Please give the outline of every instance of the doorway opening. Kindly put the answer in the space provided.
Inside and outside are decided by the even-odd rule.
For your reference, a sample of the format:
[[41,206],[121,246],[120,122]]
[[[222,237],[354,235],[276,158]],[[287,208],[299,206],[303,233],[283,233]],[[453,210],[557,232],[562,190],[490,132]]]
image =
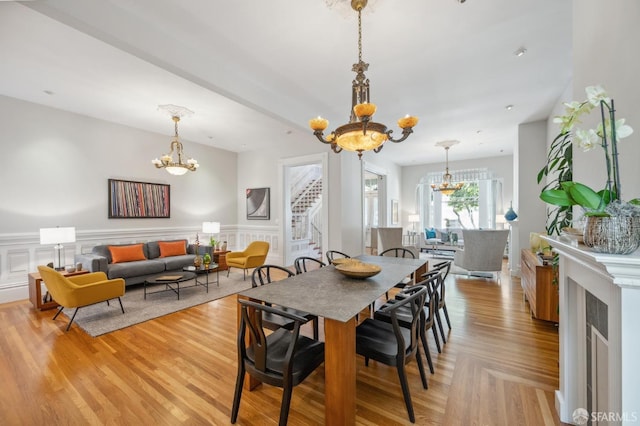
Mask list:
[[377,254],[377,227],[386,225],[386,182],[385,175],[369,169],[365,169],[363,177],[364,211],[363,229],[365,236],[365,249],[368,254]]
[[326,154],[309,156],[285,160],[282,164],[283,190],[283,221],[282,228],[284,232],[284,265],[292,265],[296,257],[307,256],[321,260],[324,251],[327,246],[328,230],[328,209],[327,205],[328,193],[326,182]]

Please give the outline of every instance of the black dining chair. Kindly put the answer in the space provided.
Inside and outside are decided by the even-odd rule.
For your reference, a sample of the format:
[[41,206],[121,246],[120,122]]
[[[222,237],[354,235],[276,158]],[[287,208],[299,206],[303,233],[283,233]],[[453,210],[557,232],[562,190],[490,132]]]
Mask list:
[[329,264],[332,264],[333,259],[342,258],[352,258],[349,255],[339,251],[335,250],[329,250],[326,252],[326,256]]
[[320,260],[315,258],[304,256],[300,256],[294,260],[294,267],[298,275],[306,272],[310,269],[310,265],[314,265],[312,269],[314,269],[326,266],[326,264]]
[[[405,367],[408,362],[415,358],[421,377],[423,388],[428,389],[427,379],[420,354],[419,342],[420,336],[420,318],[425,302],[428,290],[425,286],[415,286],[407,287],[407,297],[387,306],[379,311],[388,313],[390,317],[390,322],[368,318],[356,327],[356,353],[365,357],[366,367],[371,359],[390,366],[396,366],[410,422],[415,423],[415,417]],[[398,317],[398,311],[404,307],[408,307],[411,313],[411,319],[408,327],[401,327]]]
[[439,279],[435,282],[432,283],[433,288],[437,301],[437,308],[435,314],[435,319],[441,335],[443,343],[446,343],[446,339],[442,320],[440,314],[440,309],[444,313],[448,328],[451,330],[451,323],[449,317],[445,299],[446,289],[445,281],[449,273],[452,261],[445,261],[434,265],[432,269],[421,276],[424,277],[429,277],[433,275],[438,275]]
[[[238,370],[231,416],[231,423],[236,423],[238,415],[244,380],[246,373],[264,383],[283,388],[283,393],[280,412],[279,425],[283,426],[287,423],[293,387],[301,383],[319,366],[324,362],[324,343],[300,335],[300,327],[308,321],[307,319],[275,307],[269,306],[242,299],[238,299],[241,306],[241,318],[237,340],[238,348]],[[263,327],[263,319],[267,314],[271,316],[279,316],[294,324],[292,330],[281,328],[266,336]]]
[[[275,275],[284,276],[285,279],[296,275],[288,269],[277,265],[271,265],[267,264],[255,268],[252,274],[252,287],[268,284],[274,281]],[[279,328],[284,328],[290,330],[295,326],[294,322],[280,316],[274,316],[265,312],[262,322],[265,327],[272,330],[276,330]],[[313,332],[313,336],[316,341],[319,337],[318,317],[312,314],[287,307],[280,307],[280,309],[305,318],[312,321]]]
[[[415,259],[415,254],[410,250],[406,248],[402,247],[396,247],[387,249],[380,253],[379,256],[395,257],[402,258],[410,258]],[[400,282],[394,285],[395,288],[403,288],[413,282],[413,273],[411,276],[404,279]],[[387,301],[389,298],[388,290],[385,294]]]
[[[438,276],[434,275],[416,285],[427,287],[427,295],[420,320],[420,336],[431,374],[435,374],[435,369],[432,360],[428,344],[427,333],[430,329],[432,331],[438,352],[441,353],[441,348],[436,328],[434,322],[434,316],[437,309],[437,299],[433,293],[431,281],[438,280]],[[398,310],[397,314],[399,324],[404,327],[410,328],[412,318],[410,309],[406,306]],[[405,287],[394,299],[390,300],[381,307],[381,309],[404,298],[412,291],[410,287]],[[390,314],[383,310],[379,310],[374,314],[374,318],[382,321],[391,322]]]

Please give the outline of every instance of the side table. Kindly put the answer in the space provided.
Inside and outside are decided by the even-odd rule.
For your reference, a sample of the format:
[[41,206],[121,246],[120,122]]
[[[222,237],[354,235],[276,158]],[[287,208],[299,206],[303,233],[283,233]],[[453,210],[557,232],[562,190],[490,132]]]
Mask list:
[[[54,300],[48,301],[44,301],[41,286],[43,280],[38,272],[28,273],[29,283],[29,298],[35,309],[40,310],[44,310],[53,309],[59,306]],[[83,270],[70,273],[63,271],[59,271],[64,277],[86,274],[90,272],[87,270]]]
[[214,262],[218,264],[218,270],[220,271],[224,271],[228,269],[228,267],[226,261],[226,254],[230,252],[230,250],[215,250],[212,255],[213,261]]

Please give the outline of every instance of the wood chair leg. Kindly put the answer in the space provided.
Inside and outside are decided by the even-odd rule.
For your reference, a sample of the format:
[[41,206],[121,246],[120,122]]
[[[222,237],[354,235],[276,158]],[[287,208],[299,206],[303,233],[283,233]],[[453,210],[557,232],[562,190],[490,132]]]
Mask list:
[[439,310],[436,310],[435,315],[436,322],[438,327],[439,328],[443,343],[444,344],[446,344],[446,338],[444,332],[443,326],[442,324],[442,320],[440,315]]
[[289,384],[284,386],[283,391],[280,414],[279,422],[279,426],[285,426],[287,423],[290,406],[291,399],[292,395],[293,385]]
[[447,324],[447,325],[450,331],[451,329],[451,323],[449,317],[447,307],[445,303],[443,306],[443,310]]
[[244,382],[245,372],[244,366],[240,366],[237,377],[233,403],[232,407],[231,418],[231,423],[234,424],[236,423],[239,410],[239,408],[243,387]]
[[437,346],[438,353],[442,353],[442,349],[439,340],[438,333],[434,324],[434,326],[431,327],[434,337],[434,339],[436,343],[436,348]]
[[434,374],[435,372],[430,352],[428,346],[426,334],[426,330],[423,328],[420,333],[420,337],[422,341],[423,347],[426,355],[427,361],[430,371],[431,374]]
[[428,389],[428,385],[427,378],[425,373],[424,366],[422,360],[420,351],[418,346],[416,353],[416,360],[420,374],[423,386],[424,389]]
[[397,370],[402,390],[405,403],[409,417],[410,421],[415,424],[415,417],[412,404],[409,386],[407,380],[405,368],[404,364],[397,365]]
[[319,320],[316,316],[316,318],[314,318],[312,322],[313,332],[313,336],[316,341],[319,339],[319,326],[318,324]]

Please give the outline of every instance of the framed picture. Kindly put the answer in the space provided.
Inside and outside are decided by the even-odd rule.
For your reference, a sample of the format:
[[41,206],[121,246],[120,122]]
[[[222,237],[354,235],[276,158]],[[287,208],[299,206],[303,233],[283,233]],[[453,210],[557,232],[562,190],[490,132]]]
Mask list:
[[108,179],[108,218],[170,218],[170,185],[120,180],[112,179]]
[[399,224],[399,213],[398,200],[393,200],[392,198],[391,203],[391,223],[395,225]]
[[270,220],[270,188],[254,188],[252,189],[246,189],[246,196],[247,218],[249,220]]

